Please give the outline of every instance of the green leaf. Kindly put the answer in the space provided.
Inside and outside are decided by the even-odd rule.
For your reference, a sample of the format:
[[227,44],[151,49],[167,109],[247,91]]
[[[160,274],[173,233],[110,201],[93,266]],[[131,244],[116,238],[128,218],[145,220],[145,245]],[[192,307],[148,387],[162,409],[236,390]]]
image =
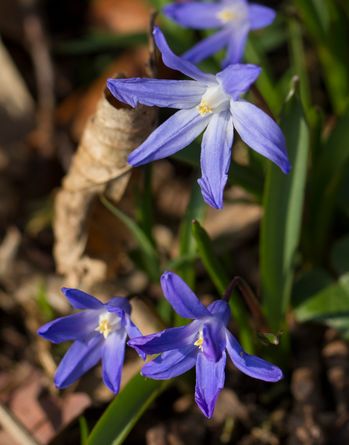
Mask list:
[[122,444],[138,420],[155,399],[165,388],[170,383],[166,382],[146,379],[140,375],[136,375],[114,399],[100,418],[88,438],[87,445],[118,445]]
[[294,18],[290,17],[288,21],[289,40],[290,50],[292,61],[293,75],[299,76],[300,82],[300,94],[302,105],[307,117],[308,122],[312,123],[314,119],[311,107],[311,91],[309,78],[307,68],[307,63],[303,40],[302,28],[300,23]]
[[216,255],[214,251],[213,245],[211,240],[205,229],[202,227],[198,221],[192,221],[192,229],[193,235],[195,239],[198,252],[201,259],[212,281],[220,295],[223,295],[229,283],[229,279],[225,272],[223,267]]
[[100,53],[104,51],[111,51],[120,48],[128,48],[147,43],[147,37],[146,33],[118,35],[110,33],[103,33],[92,33],[83,38],[79,39],[64,41],[54,45],[53,49],[55,52],[67,55],[81,55],[95,53]]
[[88,424],[86,419],[84,416],[80,416],[79,418],[80,436],[80,444],[83,445],[87,445],[87,442],[89,433]]
[[153,207],[152,184],[152,164],[147,164],[144,168],[143,188],[142,192],[139,192],[137,196],[136,215],[136,219],[138,226],[142,229],[144,233],[152,244],[154,247],[155,243],[153,237],[153,218],[154,212]]
[[264,214],[261,227],[260,248],[261,278],[264,311],[273,331],[277,331],[283,323],[283,318],[289,303],[295,262],[295,256],[299,241],[303,207],[309,145],[309,133],[300,102],[294,91],[286,104],[282,117],[281,126],[285,135],[289,157],[292,168],[290,175],[284,175],[275,165],[270,163],[265,186],[264,197]]
[[327,249],[328,240],[334,220],[337,196],[346,172],[349,162],[349,108],[339,121],[321,150],[318,154],[318,160],[314,159],[313,175],[312,175],[310,188],[311,192],[309,202],[309,221],[307,235],[308,243],[312,258],[315,263],[319,263],[323,259]]
[[202,197],[200,188],[196,182],[193,187],[190,200],[179,230],[179,256],[178,261],[182,258],[192,258],[191,262],[186,261],[185,264],[177,266],[177,272],[189,286],[193,288],[195,283],[195,271],[194,267],[195,261],[196,244],[192,232],[192,221],[194,220],[202,221],[206,205]]
[[258,37],[250,34],[245,50],[245,57],[247,62],[259,65],[263,69],[256,83],[257,86],[264,99],[273,113],[273,114],[278,115],[282,105],[282,101],[279,93],[275,86],[275,79],[273,79],[272,72],[268,64],[267,59],[258,41]]
[[349,236],[346,236],[335,243],[332,250],[331,255],[331,261],[334,268],[338,275],[342,275],[349,272]]
[[319,268],[314,268],[304,272],[299,276],[294,285],[292,292],[292,302],[294,306],[298,306],[304,303],[310,296],[318,293],[333,283],[333,279],[325,269]]
[[[199,255],[211,279],[220,295],[223,296],[224,293],[229,284],[229,279],[214,251],[212,242],[208,234],[198,221],[193,221],[192,225],[193,235],[195,239]],[[233,298],[230,300],[233,316],[238,325],[241,343],[248,352],[252,353],[254,348],[253,344],[251,331],[249,327],[248,317],[246,311],[235,292]]]
[[100,197],[101,201],[107,209],[123,222],[131,232],[138,244],[144,260],[142,263],[146,270],[151,280],[155,282],[159,281],[160,275],[160,269],[159,258],[157,253],[152,243],[141,228],[128,216],[120,210],[109,201],[103,196]]
[[305,24],[307,29],[315,44],[317,51],[323,70],[324,79],[335,111],[339,114],[343,112],[348,104],[349,88],[349,56],[347,48],[347,42],[349,37],[348,26],[348,21],[340,6],[332,0],[295,0],[295,4]]
[[298,321],[304,322],[309,321],[315,321],[322,322],[339,330],[347,337],[349,333],[349,274],[345,274],[339,279],[337,283],[333,284],[314,294],[296,307],[295,312]]

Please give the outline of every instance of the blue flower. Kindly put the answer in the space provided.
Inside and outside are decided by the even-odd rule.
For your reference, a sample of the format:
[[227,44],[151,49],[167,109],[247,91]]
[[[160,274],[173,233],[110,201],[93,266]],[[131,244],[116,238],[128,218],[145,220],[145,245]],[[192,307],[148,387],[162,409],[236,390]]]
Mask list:
[[260,75],[260,68],[254,65],[231,65],[216,75],[204,73],[191,63],[180,58],[171,51],[161,31],[156,27],[153,32],[156,43],[162,54],[163,61],[169,67],[179,71],[195,80],[164,80],[144,78],[118,79],[108,79],[108,88],[117,99],[134,107],[139,103],[143,105],[175,108],[180,110],[161,125],[137,148],[129,155],[128,162],[133,166],[137,166],[172,155],[187,146],[206,129],[202,141],[201,163],[202,177],[198,181],[205,201],[214,208],[223,208],[223,192],[228,176],[234,132],[234,127],[244,142],[256,151],[274,162],[286,173],[290,170],[284,137],[279,127],[268,115],[252,104],[240,99],[241,95],[245,93]]
[[225,376],[226,350],[232,361],[237,368],[249,376],[268,382],[277,382],[283,377],[282,370],[258,357],[246,353],[236,339],[226,327],[230,319],[231,313],[227,302],[223,300],[214,301],[207,307],[203,306],[192,291],[180,277],[173,273],[165,272],[161,278],[161,284],[165,296],[176,312],[181,316],[193,320],[188,326],[167,329],[158,333],[130,340],[128,344],[140,352],[148,354],[161,354],[156,358],[145,365],[142,370],[142,375],[153,379],[164,380],[178,376],[196,366],[196,376],[195,399],[202,412],[208,417],[212,416],[218,395],[224,385]]
[[119,392],[123,364],[126,339],[127,335],[131,338],[138,337],[142,334],[130,319],[131,306],[126,298],[118,297],[112,298],[108,303],[104,304],[94,297],[78,289],[65,288],[61,290],[74,308],[83,310],[72,315],[59,318],[50,322],[39,328],[38,334],[54,343],[58,343],[75,340],[58,366],[55,376],[55,385],[61,389],[67,387],[79,378],[101,360],[103,371],[103,379],[106,386],[114,393]]
[[163,11],[168,17],[187,28],[201,29],[222,28],[218,32],[208,37],[197,44],[182,56],[187,60],[196,64],[225,47],[227,47],[227,53],[222,66],[239,62],[242,58],[244,51],[245,45],[249,31],[262,28],[271,24],[275,17],[275,12],[270,8],[252,3],[251,5],[245,0],[222,0],[215,3],[203,3],[198,1],[194,1],[186,3],[176,3],[166,6]]

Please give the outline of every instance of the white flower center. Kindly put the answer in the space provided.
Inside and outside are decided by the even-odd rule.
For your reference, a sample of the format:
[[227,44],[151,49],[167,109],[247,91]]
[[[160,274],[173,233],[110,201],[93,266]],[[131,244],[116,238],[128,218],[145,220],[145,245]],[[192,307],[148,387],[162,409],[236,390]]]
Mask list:
[[204,95],[202,96],[200,104],[196,107],[198,111],[201,116],[204,116],[210,113],[216,112],[220,112],[228,108],[230,99],[229,95],[226,94],[221,86],[219,84],[209,87],[206,91]]
[[237,4],[239,5],[235,5],[227,7],[221,10],[217,13],[217,18],[224,24],[226,24],[230,22],[243,21],[247,18],[248,14],[248,12],[246,6],[242,4]]
[[203,349],[203,344],[204,340],[203,337],[203,332],[201,331],[200,330],[199,335],[198,339],[194,342],[194,345],[198,347],[200,350],[201,352]]
[[99,323],[95,330],[103,335],[105,339],[109,336],[109,334],[119,329],[121,324],[121,322],[120,318],[117,314],[109,312],[105,312],[99,316]]

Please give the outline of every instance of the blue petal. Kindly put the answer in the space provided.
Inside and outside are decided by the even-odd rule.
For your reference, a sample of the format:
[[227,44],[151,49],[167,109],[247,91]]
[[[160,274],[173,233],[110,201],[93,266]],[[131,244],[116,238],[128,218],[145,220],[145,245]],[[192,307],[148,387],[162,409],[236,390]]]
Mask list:
[[231,30],[226,28],[202,40],[187,51],[182,55],[183,58],[193,63],[198,63],[220,50],[229,43],[231,35]]
[[205,128],[209,120],[209,116],[202,117],[195,108],[187,110],[181,110],[177,112],[151,133],[149,137],[135,150],[128,156],[128,162],[133,166],[137,166],[170,156],[190,144]]
[[221,3],[226,3],[228,7],[228,5],[233,6],[231,5],[238,6],[240,7],[238,8],[246,8],[248,4],[248,1],[246,0],[221,0]]
[[104,304],[94,297],[78,289],[68,288],[61,288],[63,293],[69,301],[72,306],[76,309],[102,309]]
[[199,407],[206,417],[211,418],[213,413],[218,395],[224,386],[225,374],[226,355],[224,352],[221,358],[216,364],[206,358],[204,354],[199,353],[197,358],[196,367],[196,377],[195,400]]
[[103,336],[99,335],[91,335],[88,339],[75,341],[64,356],[57,369],[54,380],[57,387],[62,389],[68,386],[74,382],[90,369],[98,363],[101,358],[102,352],[102,348],[104,341]]
[[165,296],[175,311],[182,317],[193,319],[204,317],[210,315],[206,307],[201,303],[193,292],[185,282],[177,275],[171,272],[164,272],[161,277],[161,286]]
[[286,148],[286,144],[284,136],[279,126],[265,113],[254,105],[244,101],[231,101],[231,110],[234,126],[241,138],[246,144],[259,153],[272,161],[285,173],[289,173],[290,169]]
[[139,351],[138,350],[147,354],[154,354],[180,348],[189,345],[193,345],[196,339],[198,331],[198,325],[195,321],[189,324],[189,325],[180,327],[170,328],[154,334],[135,338],[129,341],[128,345]]
[[203,341],[202,349],[203,353],[208,360],[216,362],[220,360],[224,351],[226,347],[226,329],[224,323],[218,318],[211,316],[208,322],[204,324],[202,331]]
[[228,178],[228,174],[231,158],[231,152],[233,140],[234,130],[232,118],[229,110],[218,113],[214,113],[204,134],[202,142],[201,159],[201,163],[202,177],[198,180],[202,193],[204,199],[206,203],[215,208],[220,209],[223,207],[223,191]]
[[222,71],[216,75],[217,78],[222,85],[225,92],[231,96],[235,100],[239,98],[243,94],[247,92],[259,76],[261,72],[261,68],[255,65],[251,64],[233,64],[235,65],[230,65]]
[[[132,321],[129,315],[127,313],[125,316],[125,329],[129,338],[132,339],[143,336],[142,335],[142,334],[135,324]],[[137,350],[138,353],[143,360],[147,359],[146,358],[146,354],[139,350]]]
[[69,316],[59,318],[47,323],[38,329],[38,334],[46,339],[54,343],[60,343],[66,341],[75,340],[84,337],[94,331],[94,330],[98,325],[98,319],[99,313],[95,311],[87,310],[86,311],[77,313]]
[[142,369],[141,373],[143,376],[158,380],[165,380],[176,377],[186,372],[195,365],[198,350],[195,346],[191,345],[184,348],[163,353],[154,360],[146,364]]
[[226,331],[227,337],[227,345],[226,345],[228,353],[234,365],[245,374],[251,377],[269,382],[276,382],[283,378],[283,374],[280,368],[256,356],[251,355],[244,352],[241,346],[233,335],[228,331]]
[[274,10],[270,8],[261,5],[255,4],[250,4],[249,9],[249,17],[250,25],[251,29],[257,29],[265,27],[269,25],[274,21],[276,14]]
[[167,107],[180,109],[185,108],[191,108],[198,104],[202,96],[206,90],[206,86],[196,81],[190,80],[165,80],[141,78],[133,78],[129,79],[108,79],[107,84],[108,88],[115,98],[135,108],[139,103],[149,106]]
[[130,314],[131,312],[131,306],[128,299],[125,297],[114,297],[106,303],[107,310],[110,312],[116,312],[120,314],[123,312]]
[[154,40],[161,53],[164,64],[170,68],[174,69],[179,71],[191,78],[202,82],[208,85],[208,84],[215,83],[215,79],[214,75],[210,74],[204,73],[198,68],[194,65],[188,61],[186,61],[180,57],[175,55],[169,47],[164,36],[158,27],[155,27],[153,31]]
[[163,8],[163,12],[167,17],[187,28],[202,29],[212,28],[221,26],[222,22],[217,16],[222,8],[221,5],[213,4],[205,4],[193,1],[193,2],[181,4],[171,4]]
[[226,56],[222,64],[224,68],[230,64],[235,64],[240,62],[243,56],[246,42],[248,34],[250,29],[248,24],[244,23],[243,25],[231,28],[230,40],[229,42]]
[[110,390],[116,394],[119,392],[122,372],[124,361],[126,334],[127,333],[123,330],[112,332],[107,338],[104,343],[102,358],[103,380],[105,384]]
[[222,323],[226,326],[228,323],[231,317],[231,311],[229,305],[226,301],[221,299],[222,300],[217,300],[210,304],[207,308],[211,313],[211,314],[216,316],[216,317],[221,319]]

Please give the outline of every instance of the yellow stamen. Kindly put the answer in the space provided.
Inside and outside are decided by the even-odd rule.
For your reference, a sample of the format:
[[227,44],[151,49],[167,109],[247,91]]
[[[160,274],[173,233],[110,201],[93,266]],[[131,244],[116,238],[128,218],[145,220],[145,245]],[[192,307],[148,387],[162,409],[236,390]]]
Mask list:
[[199,337],[194,343],[194,345],[198,347],[202,352],[203,348],[203,343],[204,341],[202,333],[201,334],[200,332]]
[[217,16],[222,22],[226,23],[231,21],[235,19],[236,18],[236,14],[233,11],[229,10],[221,10],[217,15]]
[[99,320],[99,324],[97,328],[94,330],[104,335],[105,340],[112,331],[112,328],[110,324],[108,319],[105,317],[104,317]]
[[197,108],[201,116],[205,116],[207,114],[212,113],[213,110],[212,109],[209,105],[209,104],[204,100],[203,99]]

